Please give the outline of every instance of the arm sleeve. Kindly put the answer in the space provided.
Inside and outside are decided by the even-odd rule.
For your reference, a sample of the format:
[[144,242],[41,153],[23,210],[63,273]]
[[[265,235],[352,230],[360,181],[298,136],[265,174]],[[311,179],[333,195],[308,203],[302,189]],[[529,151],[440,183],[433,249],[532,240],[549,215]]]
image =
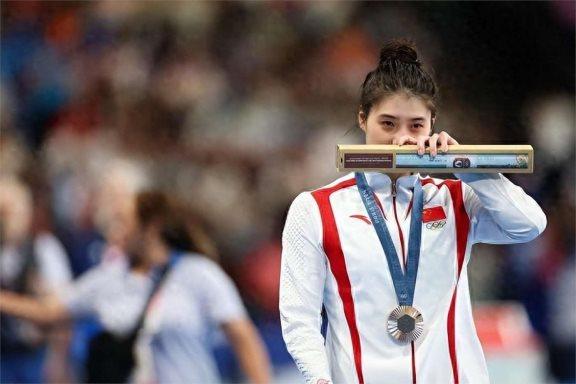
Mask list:
[[289,211],[283,233],[282,244],[282,254],[279,304],[283,337],[288,350],[305,379],[307,383],[316,383],[319,379],[330,380],[329,366],[324,345],[324,339],[321,334],[321,311],[323,299],[323,293],[326,276],[326,261],[324,253],[321,247],[321,227],[318,209],[310,193],[305,192],[299,195],[292,204]]
[[64,289],[69,286],[72,281],[72,274],[69,266],[68,259],[63,247],[56,237],[50,234],[46,233],[37,236],[34,243],[40,274],[47,288],[52,292],[57,292]]
[[[104,286],[110,281],[108,276],[114,273],[99,265],[88,271],[81,276],[65,290],[58,295],[67,310],[73,318],[77,318],[91,315],[95,315],[95,305],[97,296]],[[112,275],[112,279],[117,276]]]
[[493,174],[468,174],[454,174],[465,183],[463,184],[464,203],[471,222],[471,234],[473,243],[505,244],[529,242],[535,238],[544,231],[547,221],[545,214],[533,198],[526,194],[522,188],[514,184],[501,173]]
[[220,325],[229,321],[246,318],[247,313],[238,291],[233,281],[221,268],[218,264],[202,256],[194,256],[202,259],[197,260],[201,263],[201,275],[203,276],[201,288],[203,295],[203,302],[207,311],[208,317],[215,323]]

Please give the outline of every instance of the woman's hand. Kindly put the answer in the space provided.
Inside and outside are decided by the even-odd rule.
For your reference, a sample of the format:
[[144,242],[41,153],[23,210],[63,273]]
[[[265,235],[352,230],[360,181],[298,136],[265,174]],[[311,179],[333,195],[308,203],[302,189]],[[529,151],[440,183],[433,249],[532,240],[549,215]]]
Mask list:
[[23,295],[4,290],[0,290],[0,312],[9,315],[23,319],[28,320],[37,324],[47,326],[56,324],[68,320],[71,316],[67,309],[57,296],[47,296],[38,298],[27,295]]
[[417,137],[417,150],[419,155],[422,156],[425,152],[426,143],[428,145],[431,157],[436,157],[438,149],[438,143],[440,146],[440,151],[444,153],[448,152],[448,145],[460,144],[446,132],[442,130],[442,132],[434,134],[430,136],[421,136]]
[[417,139],[412,136],[408,135],[404,135],[398,138],[393,138],[392,143],[394,145],[398,145],[400,146],[406,144],[417,144]]
[[460,144],[446,132],[443,131],[429,136],[422,135],[415,138],[415,137],[408,135],[404,135],[398,138],[393,139],[392,144],[396,145],[413,144],[417,145],[418,155],[422,156],[425,152],[426,145],[429,147],[431,157],[436,157],[438,149],[438,143],[440,146],[440,151],[444,153],[448,152],[448,145]]
[[250,320],[246,319],[238,319],[225,322],[221,326],[228,339],[243,370],[250,382],[258,384],[266,384],[271,382],[271,367],[267,352],[263,342],[259,334]]

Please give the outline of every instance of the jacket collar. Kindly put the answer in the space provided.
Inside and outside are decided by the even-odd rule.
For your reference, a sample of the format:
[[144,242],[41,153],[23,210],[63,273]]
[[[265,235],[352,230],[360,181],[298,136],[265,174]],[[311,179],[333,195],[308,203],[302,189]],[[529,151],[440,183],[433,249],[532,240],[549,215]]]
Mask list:
[[[366,178],[369,186],[376,190],[381,190],[385,192],[390,192],[391,188],[392,181],[389,175],[384,173],[378,172],[365,172]],[[409,175],[401,176],[396,181],[396,189],[412,189],[417,181],[422,178],[420,174],[416,172]]]

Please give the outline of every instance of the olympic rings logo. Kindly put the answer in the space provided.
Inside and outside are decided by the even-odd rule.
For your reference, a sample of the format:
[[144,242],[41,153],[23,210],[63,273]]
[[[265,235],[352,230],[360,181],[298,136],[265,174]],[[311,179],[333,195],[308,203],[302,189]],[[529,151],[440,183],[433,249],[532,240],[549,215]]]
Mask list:
[[436,230],[441,229],[446,225],[446,221],[444,220],[440,221],[437,221],[426,223],[426,227],[427,229]]

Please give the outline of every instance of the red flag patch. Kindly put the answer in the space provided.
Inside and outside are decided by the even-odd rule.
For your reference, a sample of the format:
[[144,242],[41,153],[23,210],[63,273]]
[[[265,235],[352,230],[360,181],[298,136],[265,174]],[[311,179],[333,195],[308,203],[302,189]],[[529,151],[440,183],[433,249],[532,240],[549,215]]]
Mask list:
[[446,219],[446,215],[442,206],[436,206],[432,207],[423,209],[422,216],[422,220],[424,223],[429,222],[437,221]]

